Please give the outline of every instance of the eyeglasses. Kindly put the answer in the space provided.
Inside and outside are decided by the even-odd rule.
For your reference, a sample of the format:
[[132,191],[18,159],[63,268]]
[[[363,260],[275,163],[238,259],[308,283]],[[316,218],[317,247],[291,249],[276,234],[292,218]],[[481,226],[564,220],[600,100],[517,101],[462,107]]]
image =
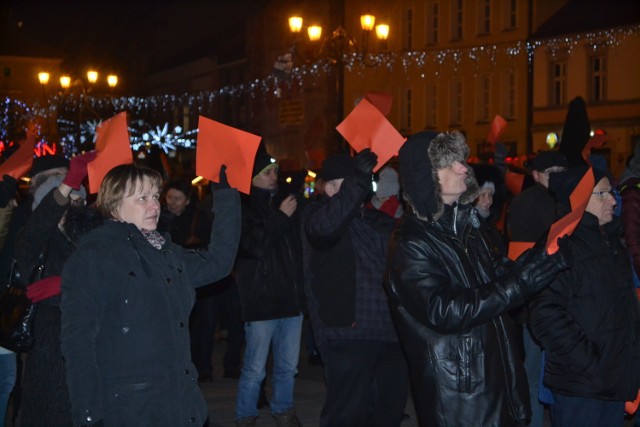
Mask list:
[[600,191],[592,192],[592,194],[597,196],[598,197],[603,198],[608,194],[615,198],[617,197],[618,193],[618,191],[614,189],[610,189],[612,190],[604,191]]
[[81,207],[86,205],[86,200],[82,198],[78,198],[74,199],[70,199],[70,205],[78,207]]

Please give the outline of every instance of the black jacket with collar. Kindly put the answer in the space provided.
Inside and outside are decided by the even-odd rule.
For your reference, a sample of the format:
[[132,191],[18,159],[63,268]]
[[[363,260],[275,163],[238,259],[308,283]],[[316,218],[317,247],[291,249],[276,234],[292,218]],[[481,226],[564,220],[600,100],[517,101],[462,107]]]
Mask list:
[[633,284],[629,255],[621,244],[619,227],[616,219],[601,230],[596,216],[586,212],[570,239],[572,255],[572,268],[560,273],[551,285],[539,293],[530,303],[530,329],[546,351],[544,384],[552,390],[561,394],[608,400],[633,400],[640,385],[638,379],[639,370],[638,345],[640,338],[638,303]]
[[208,248],[203,251],[188,250],[167,240],[160,250],[153,247],[133,224],[110,221],[85,236],[76,251],[66,263],[62,275],[62,321],[61,348],[65,359],[74,425],[89,424],[102,419],[105,426],[152,426],[169,427],[203,425],[208,414],[207,407],[197,383],[197,372],[191,361],[188,321],[195,299],[194,287],[202,286],[225,277],[230,273],[237,249],[240,231],[239,201],[237,190],[214,191],[214,211],[216,215]]
[[480,231],[475,209],[470,205],[477,193],[477,183],[470,173],[465,176],[466,189],[453,207],[444,203],[437,170],[458,162],[464,166],[469,151],[460,133],[442,134],[423,132],[410,137],[400,150],[400,173],[404,196],[410,208],[392,236],[389,251],[389,269],[385,282],[396,327],[409,362],[413,396],[420,425],[439,426],[461,425],[470,426],[503,426],[524,425],[530,417],[528,383],[516,337],[518,325],[508,316],[508,311],[524,303],[526,294],[511,272],[511,262],[503,259],[496,260]]
[[273,193],[252,186],[250,195],[242,197],[242,234],[235,271],[235,276],[238,287],[242,319],[246,322],[283,318],[299,315],[305,310],[302,273],[302,256],[299,213],[302,208],[299,204],[291,218],[278,209],[280,201]]
[[461,425],[504,426],[522,423],[530,417],[528,385],[516,339],[518,327],[506,312],[525,301],[515,280],[498,280],[494,271],[494,260],[478,229],[470,224],[471,205],[464,205],[455,209],[445,204],[443,214],[437,222],[429,223],[412,216],[407,216],[394,234],[391,245],[390,272],[387,285],[395,322],[410,364],[414,394],[420,403],[416,407],[420,421],[436,426]]

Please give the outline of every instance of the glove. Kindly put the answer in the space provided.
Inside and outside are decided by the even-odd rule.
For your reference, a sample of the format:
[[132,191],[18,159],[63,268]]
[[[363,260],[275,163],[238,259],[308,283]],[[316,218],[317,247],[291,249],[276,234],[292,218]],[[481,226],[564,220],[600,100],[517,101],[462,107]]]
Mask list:
[[353,161],[353,165],[356,177],[358,181],[364,188],[371,188],[372,175],[373,169],[377,163],[378,158],[376,154],[372,152],[369,148],[364,149],[355,156]]
[[0,208],[6,207],[10,201],[15,195],[18,187],[17,180],[11,176],[5,174],[0,182]]
[[97,151],[92,151],[76,156],[71,159],[69,169],[63,183],[67,185],[75,190],[79,190],[81,184],[88,174],[87,164],[95,159],[97,155]]
[[61,294],[61,276],[50,276],[33,283],[27,287],[26,293],[28,298],[34,303],[36,303],[43,300]]
[[215,182],[211,181],[210,186],[211,184],[211,191],[215,191],[223,189],[227,189],[231,188],[228,182],[226,174],[226,165],[223,164],[220,169],[219,176],[219,182]]
[[[569,267],[568,261],[565,257],[566,251],[559,250],[551,256],[547,253],[545,245],[536,245],[531,249],[522,254],[516,261],[514,265],[516,279],[521,288],[526,296],[532,295],[538,292],[550,284],[559,272]],[[563,247],[569,246],[565,238],[559,240]]]

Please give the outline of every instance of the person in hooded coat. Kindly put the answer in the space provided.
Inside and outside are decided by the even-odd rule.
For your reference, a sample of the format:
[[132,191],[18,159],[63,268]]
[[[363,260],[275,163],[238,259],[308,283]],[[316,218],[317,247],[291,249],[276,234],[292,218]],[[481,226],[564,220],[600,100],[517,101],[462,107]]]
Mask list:
[[399,159],[401,181],[408,212],[392,237],[385,284],[389,297],[392,315],[409,364],[414,403],[420,426],[474,425],[479,426],[509,426],[526,424],[530,416],[528,386],[521,355],[515,343],[516,325],[506,312],[526,302],[527,298],[546,286],[567,264],[562,250],[548,256],[544,245],[537,245],[523,254],[514,262],[504,259],[495,259],[479,229],[480,223],[472,204],[478,189],[473,173],[466,163],[468,148],[461,133],[421,132],[410,137],[400,150]]

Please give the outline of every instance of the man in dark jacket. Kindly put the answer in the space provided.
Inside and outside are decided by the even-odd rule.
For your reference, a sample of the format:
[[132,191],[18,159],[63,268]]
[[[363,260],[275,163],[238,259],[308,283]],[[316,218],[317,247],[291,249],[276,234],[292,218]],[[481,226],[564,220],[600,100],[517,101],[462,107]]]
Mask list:
[[246,345],[242,370],[239,382],[236,409],[236,425],[241,426],[254,426],[258,415],[257,405],[261,383],[266,375],[266,362],[271,347],[273,356],[273,394],[270,400],[271,413],[276,419],[279,426],[298,426],[299,422],[295,414],[293,401],[294,381],[298,363],[304,301],[302,285],[302,261],[300,235],[300,225],[297,212],[297,199],[295,195],[288,195],[282,200],[276,199],[278,184],[278,164],[261,147],[255,159],[251,192],[242,202],[242,232],[240,248],[235,270],[239,293],[242,319],[245,323],[245,337]]
[[620,221],[614,214],[616,203],[612,184],[606,171],[585,166],[576,166],[552,178],[551,185],[557,195],[560,214],[567,214],[571,209],[570,196],[584,175],[593,173],[595,186],[589,188],[591,194],[583,216],[568,241],[572,254],[572,268],[559,274],[550,285],[530,300],[530,330],[545,350],[544,384],[552,391],[553,404],[549,406],[553,427],[581,426],[586,427],[607,426],[620,427],[624,426],[624,403],[635,399],[640,386],[638,356],[640,314],[633,284],[630,259],[622,244]]
[[320,200],[311,204],[305,211],[303,223],[305,234],[305,287],[312,326],[324,365],[325,380],[327,391],[320,421],[321,427],[398,426],[402,419],[408,392],[408,376],[407,367],[389,311],[387,299],[382,284],[386,261],[387,244],[395,222],[394,218],[377,209],[365,207],[365,201],[371,194],[373,169],[378,157],[367,149],[352,158],[345,153],[330,157],[323,164],[322,175],[325,193]]
[[447,133],[421,132],[409,138],[400,150],[399,157],[401,183],[409,211],[402,224],[395,232],[390,246],[389,271],[386,284],[398,333],[409,362],[415,407],[421,426],[471,425],[504,426],[524,424],[530,416],[527,380],[521,357],[514,342],[516,325],[506,313],[549,284],[559,271],[566,266],[561,250],[550,256],[542,244],[526,252],[514,263],[493,258],[479,230],[480,223],[470,203],[476,198],[478,186],[466,161],[468,149],[463,136],[458,132]]
[[[542,151],[533,159],[531,173],[534,183],[515,196],[509,207],[508,223],[509,237],[513,242],[536,242],[549,228],[557,218],[556,200],[548,188],[550,177],[567,169],[568,164],[564,154],[559,151]],[[529,386],[532,414],[530,427],[542,427],[544,422],[544,403],[539,400],[539,388],[541,372],[542,350],[539,345],[533,338],[529,330],[526,326],[528,313],[525,305],[513,312],[516,319],[523,325],[522,338],[525,354],[525,368],[529,381]]]

